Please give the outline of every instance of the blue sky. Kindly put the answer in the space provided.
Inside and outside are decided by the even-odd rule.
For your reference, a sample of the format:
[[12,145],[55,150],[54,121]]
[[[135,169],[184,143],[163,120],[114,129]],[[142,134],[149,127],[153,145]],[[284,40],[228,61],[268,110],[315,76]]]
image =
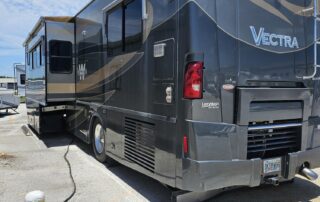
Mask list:
[[24,49],[22,45],[24,41],[35,24],[41,16],[73,16],[91,0],[1,0],[0,3],[0,70],[0,76],[13,76],[13,63],[24,63]]

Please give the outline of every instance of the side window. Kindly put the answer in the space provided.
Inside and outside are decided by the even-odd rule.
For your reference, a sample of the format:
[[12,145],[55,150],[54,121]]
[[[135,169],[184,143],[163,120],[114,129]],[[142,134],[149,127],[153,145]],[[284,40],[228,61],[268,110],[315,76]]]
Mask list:
[[34,65],[33,62],[34,64],[33,59],[33,52],[32,50],[29,54],[30,60],[31,66],[30,64],[30,69],[33,69]]
[[41,45],[42,44],[38,45],[36,49],[37,55],[37,68],[40,68],[41,66]]
[[37,45],[32,51],[33,52],[29,52],[28,57],[29,55],[28,60],[28,64],[32,63],[31,64],[31,68],[33,69],[40,68],[42,64],[41,63],[41,44]]
[[113,56],[113,55],[117,55],[123,51],[123,36],[122,38],[123,32],[123,28],[122,24],[123,20],[123,10],[120,6],[108,13],[107,21],[108,23],[107,29],[108,47],[108,55]]
[[107,13],[107,17],[106,34],[108,41],[108,56],[115,56],[120,54],[124,52],[130,52],[138,50],[141,46],[142,42],[142,0],[134,0],[127,4],[121,5],[113,9]]
[[28,54],[29,70],[30,69],[34,68],[32,66],[33,61],[31,60],[33,60],[32,55],[32,51],[29,51]]
[[37,53],[37,49],[35,48],[32,52],[32,69],[38,68],[37,67],[37,63],[38,65],[37,58],[38,58]]
[[26,79],[26,75],[24,74],[20,74],[20,81],[21,85],[25,85]]
[[51,40],[49,43],[49,53],[50,71],[53,73],[72,73],[72,43],[68,41]]
[[47,43],[43,42],[42,41],[41,50],[41,65],[45,65],[46,57],[45,59],[46,55],[46,51],[45,47],[46,49],[45,44]]
[[27,65],[29,66],[30,64],[30,58],[29,57],[30,55],[28,51],[26,54]]
[[126,52],[135,51],[139,49],[140,49],[142,42],[142,4],[141,0],[135,0],[128,4],[125,8],[125,24],[124,22],[125,30],[125,50]]

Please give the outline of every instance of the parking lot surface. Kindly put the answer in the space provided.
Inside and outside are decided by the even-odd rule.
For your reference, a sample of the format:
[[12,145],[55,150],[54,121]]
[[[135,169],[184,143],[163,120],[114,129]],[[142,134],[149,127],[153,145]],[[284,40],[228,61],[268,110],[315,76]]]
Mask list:
[[[26,194],[31,191],[38,190],[45,192],[47,202],[63,201],[73,192],[73,186],[69,174],[69,169],[63,157],[67,149],[68,145],[72,142],[68,156],[71,164],[73,174],[77,189],[75,194],[71,201],[93,201],[169,201],[171,194],[168,189],[156,181],[121,165],[109,168],[105,165],[98,162],[92,157],[90,147],[82,143],[78,140],[66,134],[57,134],[46,137],[40,138],[32,134],[25,134],[21,128],[26,122],[26,110],[25,105],[21,105],[17,114],[13,112],[8,114],[0,113],[0,202],[10,202],[23,201]],[[320,201],[320,180],[313,182],[304,179],[303,177],[297,176],[295,182],[290,184],[283,184],[278,187],[268,186],[264,186],[256,188],[242,188],[226,192],[208,201]],[[320,169],[316,170],[320,175]]]

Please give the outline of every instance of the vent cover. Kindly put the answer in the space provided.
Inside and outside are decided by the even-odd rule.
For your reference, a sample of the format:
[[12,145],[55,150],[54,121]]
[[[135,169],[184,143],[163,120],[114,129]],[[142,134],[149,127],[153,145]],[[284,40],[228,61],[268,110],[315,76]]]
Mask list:
[[292,121],[288,120],[289,121],[274,122],[271,124],[267,122],[259,123],[250,123],[248,131],[248,138],[247,157],[248,159],[259,158],[267,158],[278,157],[286,155],[289,153],[299,151],[301,146],[301,134],[302,126],[301,122]]
[[155,165],[154,161],[155,151],[155,141],[154,130],[155,124],[134,119],[126,117],[125,120],[124,134],[125,136],[125,149],[124,147],[125,154],[125,158],[130,161],[135,163],[151,172],[154,172]]

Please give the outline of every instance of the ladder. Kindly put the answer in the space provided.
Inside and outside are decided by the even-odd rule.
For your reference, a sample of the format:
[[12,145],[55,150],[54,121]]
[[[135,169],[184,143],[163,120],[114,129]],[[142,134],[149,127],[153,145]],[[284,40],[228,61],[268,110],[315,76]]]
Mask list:
[[314,54],[314,59],[313,68],[314,66],[313,74],[312,74],[309,76],[303,76],[304,81],[305,80],[309,79],[316,80],[320,80],[320,77],[315,77],[317,76],[318,68],[320,68],[320,66],[318,63],[318,56],[317,58],[318,52],[318,45],[320,45],[320,41],[318,39],[318,23],[320,23],[320,18],[318,12],[318,0],[314,0],[313,12],[314,24],[313,23],[314,29],[314,38],[313,42]]

